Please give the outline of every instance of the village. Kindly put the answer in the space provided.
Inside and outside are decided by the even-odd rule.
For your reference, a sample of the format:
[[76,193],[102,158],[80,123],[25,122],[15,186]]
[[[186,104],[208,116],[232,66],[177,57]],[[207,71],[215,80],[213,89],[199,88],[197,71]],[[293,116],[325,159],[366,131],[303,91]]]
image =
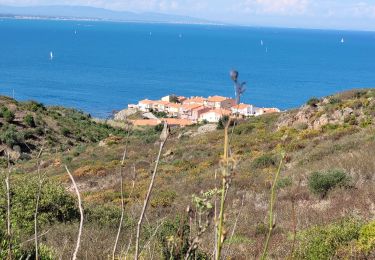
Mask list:
[[135,126],[156,126],[163,122],[167,122],[170,126],[179,126],[183,127],[199,123],[217,123],[224,116],[234,117],[237,116],[244,118],[270,113],[277,113],[281,111],[277,108],[261,108],[248,104],[241,103],[237,105],[235,99],[221,96],[198,97],[198,96],[188,98],[183,96],[169,95],[157,100],[153,100],[145,99],[138,102],[138,104],[129,104],[128,107],[129,110],[137,111],[142,113],[142,119],[129,120]]

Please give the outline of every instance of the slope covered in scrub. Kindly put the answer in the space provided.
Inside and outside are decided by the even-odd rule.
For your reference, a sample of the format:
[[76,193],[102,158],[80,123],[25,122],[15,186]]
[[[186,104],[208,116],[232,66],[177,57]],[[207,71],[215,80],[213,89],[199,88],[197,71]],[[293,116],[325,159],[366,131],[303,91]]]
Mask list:
[[[281,157],[286,154],[277,182],[274,227],[270,242],[268,256],[272,259],[289,258],[296,259],[323,259],[342,258],[371,259],[375,253],[373,221],[375,217],[375,166],[374,162],[375,138],[375,91],[370,89],[346,92],[320,99],[312,99],[299,109],[247,119],[230,128],[230,148],[233,160],[234,169],[226,199],[225,222],[226,239],[223,250],[224,257],[236,259],[255,259],[260,257],[268,229],[267,216],[269,209],[270,191]],[[125,208],[124,224],[116,254],[131,257],[134,252],[135,229],[158,151],[160,128],[133,128],[127,140],[126,131],[92,123],[89,117],[75,111],[59,108],[45,108],[41,113],[46,124],[56,136],[56,144],[65,145],[70,141],[69,148],[44,153],[41,158],[42,170],[49,180],[65,186],[69,197],[73,196],[71,183],[64,168],[65,164],[71,170],[83,198],[85,211],[85,224],[79,256],[91,259],[111,256],[121,212],[120,168],[125,146],[127,151],[123,169],[124,180],[123,184]],[[195,252],[198,259],[211,258],[214,248],[214,225],[215,207],[219,202],[217,191],[221,184],[220,162],[223,154],[223,129],[198,135],[198,126],[182,128],[172,128],[170,136],[162,153],[154,188],[146,214],[147,219],[142,229],[141,245],[145,247],[140,254],[144,259],[183,258],[191,242],[204,225],[205,231],[200,236],[198,248]],[[73,211],[69,219],[43,223],[41,230],[49,232],[42,237],[42,243],[55,255],[70,258],[73,250],[77,231],[77,213]],[[14,186],[18,181],[25,182],[24,176],[36,176],[37,157],[32,153],[29,160],[15,160],[12,167]],[[20,131],[27,128],[23,119],[30,111],[17,104],[8,109],[15,109],[15,127]],[[47,137],[44,133],[33,138],[34,152],[46,141]],[[69,135],[65,135],[60,129],[68,125]],[[34,245],[26,242],[22,247],[26,250]],[[23,233],[24,239],[32,237],[32,233]],[[13,228],[20,229],[19,224],[15,223]],[[66,241],[63,250],[60,241]],[[97,137],[90,140],[90,133]],[[73,120],[79,114],[82,119]],[[7,125],[3,116],[2,125]]]

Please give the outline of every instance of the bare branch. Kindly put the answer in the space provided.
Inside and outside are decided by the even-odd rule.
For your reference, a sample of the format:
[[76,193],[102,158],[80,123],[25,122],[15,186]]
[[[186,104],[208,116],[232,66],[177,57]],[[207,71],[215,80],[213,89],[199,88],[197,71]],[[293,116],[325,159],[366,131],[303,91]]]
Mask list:
[[144,220],[145,212],[149,203],[149,202],[154,184],[157,171],[162,151],[165,144],[169,135],[169,131],[167,123],[164,123],[164,127],[160,137],[160,142],[161,140],[159,151],[155,165],[152,177],[146,197],[144,201],[144,203],[141,214],[139,220],[137,224],[136,243],[136,248],[134,260],[138,260],[139,256],[139,247],[140,231],[143,220]]
[[37,159],[37,164],[38,184],[38,188],[36,198],[36,203],[34,217],[34,228],[35,248],[35,259],[37,260],[39,259],[39,255],[38,236],[38,211],[40,198],[41,194],[42,184],[43,182],[40,171],[40,164],[41,166],[40,159],[41,155],[43,151],[44,148],[43,145],[38,154]]
[[[32,241],[35,240],[35,237],[32,238],[20,243],[20,245],[23,245],[24,244]],[[39,235],[38,234],[38,238],[45,236],[46,234],[50,232],[51,229],[48,230],[43,233]]]
[[12,259],[12,242],[11,223],[11,205],[10,186],[10,177],[11,169],[10,158],[10,154],[8,153],[7,152],[8,169],[5,180],[6,187],[7,201],[7,228],[8,248],[8,258],[9,260]]
[[269,209],[269,229],[264,248],[263,253],[261,257],[261,260],[267,259],[266,258],[268,250],[269,243],[272,233],[274,226],[274,215],[273,211],[275,202],[276,194],[276,186],[280,172],[282,167],[284,156],[283,154],[278,168],[278,169],[274,179],[273,184],[271,190],[271,195]]
[[125,161],[127,153],[128,141],[130,134],[130,126],[128,129],[126,140],[125,147],[121,163],[120,168],[120,175],[121,195],[121,214],[120,221],[113,250],[112,254],[112,258],[113,260],[115,259],[115,255],[122,227],[124,216],[124,205],[123,186],[123,174],[122,170],[125,163]]
[[76,246],[72,259],[75,260],[77,259],[77,255],[79,250],[81,238],[82,233],[83,225],[84,218],[82,205],[80,193],[77,186],[73,176],[70,172],[67,166],[65,164],[65,168],[73,184],[76,194],[78,198],[78,204],[80,212],[80,224],[79,229]]

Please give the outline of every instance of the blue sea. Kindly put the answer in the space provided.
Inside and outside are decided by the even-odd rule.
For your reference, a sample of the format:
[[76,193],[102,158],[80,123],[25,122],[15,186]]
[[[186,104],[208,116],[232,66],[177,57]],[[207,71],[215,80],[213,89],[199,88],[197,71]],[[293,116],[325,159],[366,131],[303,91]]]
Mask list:
[[[48,105],[61,105],[77,108],[98,117],[106,118],[115,110],[123,109],[130,103],[134,103],[143,98],[156,99],[171,93],[188,96],[197,95],[215,95],[234,96],[234,89],[228,73],[232,69],[237,69],[240,73],[240,80],[247,82],[247,89],[243,97],[243,101],[257,106],[276,107],[283,109],[298,107],[313,95],[319,97],[352,88],[375,87],[375,32],[361,32],[241,27],[201,25],[148,24],[78,21],[13,20],[4,18],[0,23],[0,94],[11,96],[21,100],[37,100]],[[52,51],[54,59],[49,58]]]

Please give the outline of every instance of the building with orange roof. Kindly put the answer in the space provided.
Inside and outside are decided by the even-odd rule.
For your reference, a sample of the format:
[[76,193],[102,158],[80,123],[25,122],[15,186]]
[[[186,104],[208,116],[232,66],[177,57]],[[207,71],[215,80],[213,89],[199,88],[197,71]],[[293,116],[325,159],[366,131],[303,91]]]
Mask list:
[[230,116],[232,113],[232,111],[227,109],[209,109],[201,114],[199,118],[199,121],[207,121],[211,123],[216,123],[224,116]]
[[258,116],[265,114],[274,113],[279,113],[281,112],[280,109],[276,108],[254,108],[255,114],[253,115]]
[[138,102],[138,106],[139,110],[143,111],[144,112],[149,112],[153,107],[153,105],[155,101],[150,100],[146,99],[145,99],[143,100],[142,100]]
[[187,99],[187,98],[183,96],[179,96],[177,97],[179,102],[182,103]]
[[171,103],[167,101],[157,100],[159,101],[155,101],[152,106],[153,110],[155,110],[161,112],[167,112],[166,109],[167,111],[168,104],[169,104]]
[[194,105],[198,104],[199,105],[204,105],[204,104],[207,99],[202,97],[193,97],[189,98],[183,101],[183,104],[186,105]]
[[174,103],[170,103],[166,105],[165,106],[165,112],[167,112],[170,116],[177,117],[180,115],[180,109],[182,105],[180,104]]
[[201,114],[211,109],[202,105],[196,104],[192,104],[194,105],[182,105],[180,109],[180,117],[186,119],[193,120],[191,121],[197,122]]
[[235,106],[235,100],[233,99],[221,96],[210,96],[212,97],[208,97],[204,104],[205,106],[213,108],[222,109],[230,109],[234,104]]

